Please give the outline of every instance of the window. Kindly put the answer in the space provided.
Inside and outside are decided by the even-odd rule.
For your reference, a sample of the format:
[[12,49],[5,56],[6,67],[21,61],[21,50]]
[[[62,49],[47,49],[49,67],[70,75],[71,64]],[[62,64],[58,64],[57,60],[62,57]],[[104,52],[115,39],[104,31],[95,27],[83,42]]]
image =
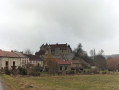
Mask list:
[[28,64],[28,59],[27,62]]
[[40,66],[39,62],[38,64],[38,68]]
[[5,68],[8,69],[8,61],[6,61],[5,64]]
[[65,66],[65,70],[67,70],[67,66]]
[[22,60],[22,64],[24,64],[24,60]]
[[60,70],[62,70],[62,66],[60,66]]
[[6,67],[8,67],[8,61],[6,61],[5,65],[6,63]]
[[15,61],[13,61],[13,66],[15,66]]
[[12,69],[15,70],[16,66],[15,65],[15,61],[13,61],[13,64]]

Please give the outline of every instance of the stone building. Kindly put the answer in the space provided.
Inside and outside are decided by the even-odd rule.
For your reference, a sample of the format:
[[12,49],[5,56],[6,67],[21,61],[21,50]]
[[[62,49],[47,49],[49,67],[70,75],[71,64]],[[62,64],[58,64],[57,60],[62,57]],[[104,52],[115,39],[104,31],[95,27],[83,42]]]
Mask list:
[[20,65],[21,67],[20,58],[18,55],[11,51],[10,53],[10,51],[6,51],[0,50],[0,69],[6,69],[4,68],[11,69],[17,69]]
[[60,59],[56,59],[56,61],[58,64],[58,72],[65,74],[71,72],[69,71],[74,71],[74,73],[79,72],[81,67],[82,67],[80,62],[75,60],[70,60]]
[[32,55],[27,55],[27,56],[29,59],[29,63],[34,66],[43,67],[43,59],[38,56]]
[[78,73],[82,67],[81,63],[77,60],[70,60],[71,64],[71,70],[75,72],[76,73]]
[[43,56],[47,54],[54,56],[55,58],[62,59],[70,59],[70,61],[73,57],[72,49],[71,49],[70,45],[64,44],[48,44],[50,45],[46,44],[44,46],[44,44],[40,47],[40,51],[36,52],[35,55],[38,56]]
[[28,63],[29,65],[29,57],[24,54],[22,53],[24,52],[20,52],[14,51],[14,53],[15,53],[19,56],[21,61],[20,60],[21,66],[21,67],[25,67]]
[[58,73],[60,73],[65,74],[71,70],[71,64],[70,60],[58,59],[56,61],[58,64]]

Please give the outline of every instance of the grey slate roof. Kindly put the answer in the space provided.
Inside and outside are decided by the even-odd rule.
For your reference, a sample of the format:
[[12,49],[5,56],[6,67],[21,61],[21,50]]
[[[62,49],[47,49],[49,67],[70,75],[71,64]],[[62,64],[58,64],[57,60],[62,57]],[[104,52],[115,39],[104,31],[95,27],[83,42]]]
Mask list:
[[21,52],[15,52],[17,51],[13,52],[16,53],[19,57],[24,58],[29,58]]

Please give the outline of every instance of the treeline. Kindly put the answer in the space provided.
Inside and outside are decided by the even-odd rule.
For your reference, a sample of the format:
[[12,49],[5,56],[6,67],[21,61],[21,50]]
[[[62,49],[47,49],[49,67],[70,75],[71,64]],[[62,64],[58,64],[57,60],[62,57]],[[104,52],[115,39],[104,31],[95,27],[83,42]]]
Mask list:
[[108,58],[107,63],[107,69],[110,71],[119,71],[119,57],[115,58]]
[[75,60],[76,59],[83,60],[88,64],[82,63],[83,68],[90,68],[90,66],[95,66],[100,70],[104,70],[115,71],[119,71],[119,57],[113,58],[111,57],[106,60],[103,54],[104,52],[105,51],[101,49],[96,55],[95,48],[94,50],[90,50],[90,55],[92,56],[88,56],[87,52],[82,49],[82,45],[80,43],[77,48],[73,51],[74,55],[75,55],[73,59]]
[[105,70],[106,68],[106,60],[104,56],[103,55],[104,51],[101,49],[98,53],[97,55],[95,51],[96,50],[90,50],[90,52],[91,56],[88,56],[87,52],[82,49],[82,45],[81,42],[73,52],[74,53],[74,57],[73,60],[80,60],[78,61],[82,62],[82,68],[91,68],[91,66],[97,66],[95,67],[101,70]]

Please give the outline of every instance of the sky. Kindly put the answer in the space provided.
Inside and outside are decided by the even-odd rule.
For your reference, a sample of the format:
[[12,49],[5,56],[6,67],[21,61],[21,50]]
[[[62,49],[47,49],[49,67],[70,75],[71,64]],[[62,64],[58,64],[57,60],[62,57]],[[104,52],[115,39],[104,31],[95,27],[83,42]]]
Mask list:
[[50,44],[54,44],[58,43],[61,44],[66,43],[70,45],[72,49],[75,49],[79,43],[82,43],[83,49],[89,53],[91,49],[95,49],[98,54],[98,51],[102,49],[104,50],[104,54],[108,55],[113,54],[119,54],[119,0],[0,0],[0,49],[5,50],[14,50],[23,51],[27,49],[29,49],[34,52],[39,51],[41,45],[46,43]]

